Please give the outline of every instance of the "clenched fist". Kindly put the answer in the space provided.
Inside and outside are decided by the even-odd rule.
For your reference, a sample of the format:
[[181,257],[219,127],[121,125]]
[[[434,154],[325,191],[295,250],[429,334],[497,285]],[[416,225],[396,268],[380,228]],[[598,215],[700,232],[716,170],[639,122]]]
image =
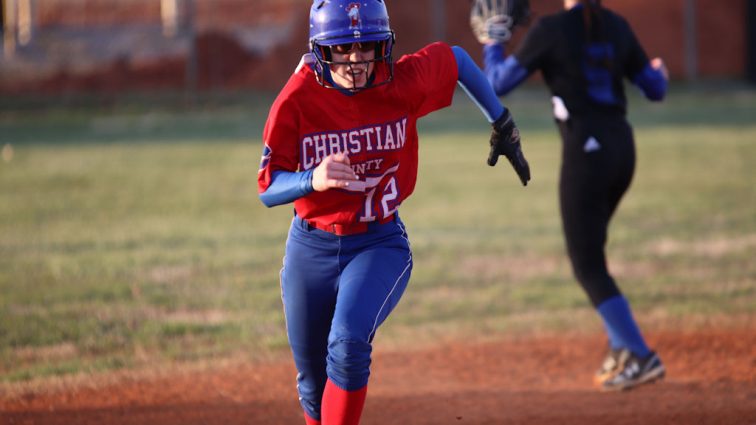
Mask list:
[[348,155],[344,153],[336,153],[328,156],[317,166],[313,172],[312,185],[315,191],[321,192],[331,188],[344,188],[348,187],[350,183],[359,180],[350,165],[350,161]]

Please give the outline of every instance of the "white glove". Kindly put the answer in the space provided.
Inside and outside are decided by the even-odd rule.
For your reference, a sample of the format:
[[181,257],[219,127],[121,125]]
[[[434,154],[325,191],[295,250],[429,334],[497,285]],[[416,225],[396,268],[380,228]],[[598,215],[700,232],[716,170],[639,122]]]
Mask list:
[[505,42],[510,40],[512,35],[511,29],[513,21],[511,17],[507,15],[497,15],[486,20],[484,26],[489,42]]
[[510,0],[474,0],[471,8],[470,17],[470,23],[474,34],[480,43],[486,44],[494,42],[506,42],[511,38],[511,34],[513,19],[509,14]]

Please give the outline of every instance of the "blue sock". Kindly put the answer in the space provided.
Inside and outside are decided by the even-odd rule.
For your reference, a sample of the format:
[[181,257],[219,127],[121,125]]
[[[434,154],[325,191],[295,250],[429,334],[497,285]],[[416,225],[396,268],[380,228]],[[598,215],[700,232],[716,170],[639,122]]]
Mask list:
[[605,301],[598,307],[598,311],[601,316],[610,341],[610,344],[613,349],[626,348],[638,356],[645,357],[651,352],[646,344],[632,315],[629,304],[623,295],[618,295]]
[[606,320],[602,317],[604,328],[608,337],[609,341],[610,348],[613,350],[618,350],[624,347],[624,345],[621,339],[618,334],[614,331],[612,327],[609,326]]

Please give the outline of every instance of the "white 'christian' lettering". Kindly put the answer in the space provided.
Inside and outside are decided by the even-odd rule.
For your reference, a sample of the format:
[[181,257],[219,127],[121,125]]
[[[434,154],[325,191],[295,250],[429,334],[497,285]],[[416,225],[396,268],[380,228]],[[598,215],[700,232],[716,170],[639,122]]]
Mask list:
[[391,151],[400,149],[406,144],[406,131],[407,117],[392,122],[379,124],[363,128],[306,135],[301,141],[301,156],[300,163],[304,171],[317,166],[326,156],[340,152],[345,152],[349,154],[367,153],[383,151]]

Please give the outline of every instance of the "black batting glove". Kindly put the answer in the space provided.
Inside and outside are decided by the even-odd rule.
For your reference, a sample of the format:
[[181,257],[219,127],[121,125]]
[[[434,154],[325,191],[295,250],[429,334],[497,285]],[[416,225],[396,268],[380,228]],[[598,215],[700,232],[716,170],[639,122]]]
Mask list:
[[526,186],[530,178],[530,171],[528,163],[522,152],[521,147],[519,131],[516,126],[509,111],[505,109],[505,113],[493,123],[493,128],[490,140],[490,150],[487,162],[489,166],[493,166],[497,163],[499,155],[505,155],[517,173],[523,185]]

